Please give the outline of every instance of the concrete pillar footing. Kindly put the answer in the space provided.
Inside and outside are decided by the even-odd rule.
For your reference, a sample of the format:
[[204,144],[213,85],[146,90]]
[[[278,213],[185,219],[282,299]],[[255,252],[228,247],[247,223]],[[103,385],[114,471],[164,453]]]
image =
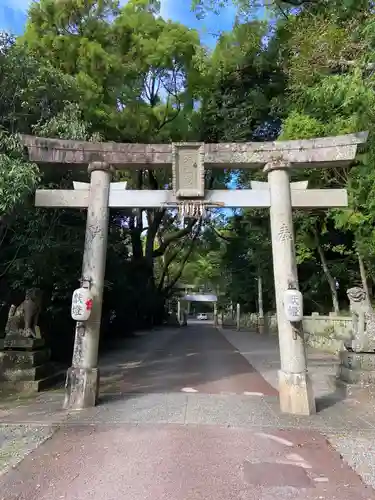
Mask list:
[[287,373],[279,369],[278,375],[279,379],[279,390],[280,408],[282,412],[297,415],[311,415],[316,413],[316,408],[313,390],[312,381],[307,372],[299,373]]
[[99,372],[98,368],[86,368],[70,367],[67,372],[65,388],[65,398],[63,408],[69,410],[79,410],[96,406],[99,393]]

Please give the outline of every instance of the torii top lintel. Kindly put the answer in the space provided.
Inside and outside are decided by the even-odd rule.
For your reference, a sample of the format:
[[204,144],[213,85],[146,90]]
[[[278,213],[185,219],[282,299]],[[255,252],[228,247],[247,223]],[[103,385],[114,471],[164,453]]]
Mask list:
[[[269,162],[282,160],[290,163],[296,168],[305,168],[333,166],[346,166],[355,159],[357,148],[366,144],[368,132],[360,132],[341,136],[302,140],[271,142],[229,143],[208,144],[191,142],[191,146],[202,147],[203,164],[209,168],[260,168]],[[174,144],[150,144],[116,143],[112,142],[100,143],[44,138],[27,135],[21,135],[22,142],[28,150],[29,159],[41,166],[51,164],[63,166],[67,168],[85,166],[94,161],[104,161],[120,169],[143,168],[149,166],[154,168],[167,167],[173,164]]]

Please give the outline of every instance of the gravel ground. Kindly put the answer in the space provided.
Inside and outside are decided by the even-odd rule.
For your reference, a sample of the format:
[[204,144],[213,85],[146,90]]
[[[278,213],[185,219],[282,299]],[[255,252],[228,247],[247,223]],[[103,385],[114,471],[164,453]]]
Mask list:
[[341,455],[350,466],[353,469],[360,475],[364,483],[375,489],[375,455],[374,444],[375,433],[373,432],[366,435],[356,435],[354,434],[343,436],[335,434],[327,434],[326,436],[331,444]]
[[51,437],[54,431],[51,426],[17,425],[0,425],[0,476],[6,472],[11,468],[15,466],[19,463],[30,453],[40,446],[44,442]]

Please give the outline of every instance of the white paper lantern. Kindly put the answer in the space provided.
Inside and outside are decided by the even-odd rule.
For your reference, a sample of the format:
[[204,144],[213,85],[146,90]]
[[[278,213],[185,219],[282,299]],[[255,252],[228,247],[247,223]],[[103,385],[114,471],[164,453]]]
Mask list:
[[71,316],[74,321],[87,321],[90,316],[93,302],[91,293],[89,289],[85,288],[80,288],[73,291],[71,310]]
[[289,289],[284,292],[284,309],[287,320],[291,322],[298,322],[302,321],[303,317],[303,297],[300,291],[295,289]]

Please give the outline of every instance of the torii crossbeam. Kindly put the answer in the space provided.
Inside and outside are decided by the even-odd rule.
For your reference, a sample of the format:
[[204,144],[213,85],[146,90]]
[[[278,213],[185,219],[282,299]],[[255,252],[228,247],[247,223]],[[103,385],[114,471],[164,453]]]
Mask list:
[[367,132],[346,135],[306,140],[279,141],[275,142],[223,143],[215,144],[193,143],[165,144],[133,144],[101,143],[43,138],[27,135],[22,135],[22,142],[27,147],[30,161],[45,165],[50,164],[73,168],[87,167],[90,163],[100,161],[108,163],[118,169],[165,168],[180,160],[178,152],[184,147],[198,152],[200,156],[199,163],[209,168],[260,168],[269,163],[281,158],[291,164],[296,168],[302,168],[336,166],[344,166],[354,159],[359,145],[363,145],[367,139]]
[[[108,203],[109,208],[160,208],[177,206],[178,200],[173,191],[169,190],[159,190],[155,191],[145,190],[126,190],[114,189],[111,185]],[[214,190],[206,192],[204,198],[209,209],[219,206],[227,208],[271,208],[270,190],[261,189],[245,189],[243,190]],[[308,209],[312,208],[345,207],[348,203],[347,193],[345,189],[312,189],[292,190],[292,207]],[[39,207],[60,208],[87,208],[89,204],[90,185],[86,183],[86,187],[73,190],[36,190],[35,205]]]

